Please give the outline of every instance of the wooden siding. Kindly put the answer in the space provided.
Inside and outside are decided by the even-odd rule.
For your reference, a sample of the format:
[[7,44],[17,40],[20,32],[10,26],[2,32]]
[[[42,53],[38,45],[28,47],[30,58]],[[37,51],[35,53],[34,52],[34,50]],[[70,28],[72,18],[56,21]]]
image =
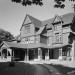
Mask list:
[[52,30],[48,30],[47,32],[47,36],[52,36],[53,32]]
[[22,26],[21,33],[21,38],[29,36],[34,35],[35,31],[35,28],[33,24],[30,24],[30,32],[28,33],[26,32],[25,27],[26,26]]
[[48,44],[47,43],[47,37],[45,36],[40,36],[40,43]]
[[50,46],[52,46],[52,41],[53,37],[51,36],[52,37],[48,37],[47,41],[47,45]]
[[40,35],[36,35],[35,38],[35,43],[39,43],[40,41]]
[[62,32],[63,30],[63,33],[71,32],[71,31],[70,27],[66,27],[64,28],[63,28]]
[[30,23],[31,23],[31,21],[29,17],[27,16],[26,16],[24,21],[23,24],[24,25]]
[[64,35],[63,33],[63,44],[68,44],[69,38],[68,40],[69,33],[65,33]]

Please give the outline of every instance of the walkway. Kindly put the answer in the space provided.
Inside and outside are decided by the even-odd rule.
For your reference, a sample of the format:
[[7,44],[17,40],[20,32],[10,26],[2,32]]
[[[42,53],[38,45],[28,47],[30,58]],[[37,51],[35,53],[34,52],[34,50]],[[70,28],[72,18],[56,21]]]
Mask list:
[[58,70],[51,66],[46,64],[34,64],[33,66],[35,67],[36,71],[34,74],[35,75],[62,75]]
[[50,72],[45,68],[40,65],[36,64],[32,65],[35,67],[35,71],[34,75],[51,75],[51,72]]

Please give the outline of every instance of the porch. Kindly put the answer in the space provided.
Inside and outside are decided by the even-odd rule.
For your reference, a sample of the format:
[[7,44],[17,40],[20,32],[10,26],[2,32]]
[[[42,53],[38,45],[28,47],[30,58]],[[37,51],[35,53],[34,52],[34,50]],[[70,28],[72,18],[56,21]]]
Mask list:
[[15,43],[17,44],[10,42],[5,42],[1,48],[0,53],[1,59],[3,59],[7,60],[5,59],[9,60],[9,58],[11,62],[13,57],[14,62],[15,61],[35,61],[50,60],[70,60],[71,62],[72,57],[72,53],[71,55],[72,51],[72,46],[71,45],[67,45],[59,47],[51,48],[48,47],[44,44],[39,43],[41,44],[35,44],[37,45],[33,44],[27,45],[23,44],[19,44]]

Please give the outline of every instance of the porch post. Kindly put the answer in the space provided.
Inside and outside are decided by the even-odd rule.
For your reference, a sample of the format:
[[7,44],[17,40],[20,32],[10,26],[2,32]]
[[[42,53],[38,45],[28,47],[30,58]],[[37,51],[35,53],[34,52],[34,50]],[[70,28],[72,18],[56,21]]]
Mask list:
[[13,60],[13,51],[11,49],[11,63]]
[[49,48],[48,50],[48,61],[49,59]]
[[34,61],[35,59],[35,48],[34,50]]
[[46,49],[45,58],[45,60],[49,60],[49,49]]
[[8,57],[8,48],[7,50],[7,59]]
[[71,57],[71,58],[73,62],[75,59],[75,40],[73,40],[72,46]]
[[27,57],[26,52],[25,50],[25,56],[24,60],[26,61]]
[[2,48],[1,50],[1,59],[2,57]]
[[38,48],[38,60],[41,60],[42,58],[42,52],[41,48]]
[[59,60],[62,60],[62,48],[60,48],[59,51]]
[[12,50],[12,55],[14,58],[14,50]]
[[29,49],[27,49],[27,62],[29,59]]

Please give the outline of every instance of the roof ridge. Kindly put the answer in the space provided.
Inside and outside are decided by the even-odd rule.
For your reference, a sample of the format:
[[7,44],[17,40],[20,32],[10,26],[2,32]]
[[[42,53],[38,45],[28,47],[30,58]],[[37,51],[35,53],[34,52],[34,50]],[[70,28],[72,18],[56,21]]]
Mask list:
[[37,20],[41,22],[42,21],[28,14],[26,15],[29,16],[29,17]]

